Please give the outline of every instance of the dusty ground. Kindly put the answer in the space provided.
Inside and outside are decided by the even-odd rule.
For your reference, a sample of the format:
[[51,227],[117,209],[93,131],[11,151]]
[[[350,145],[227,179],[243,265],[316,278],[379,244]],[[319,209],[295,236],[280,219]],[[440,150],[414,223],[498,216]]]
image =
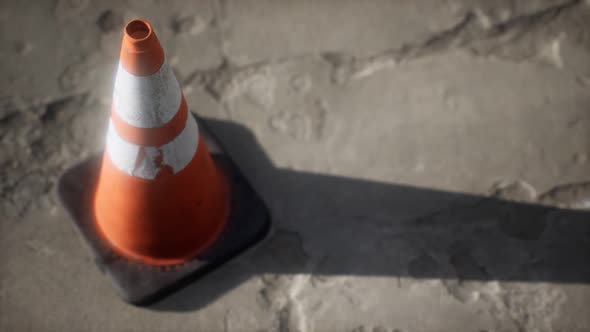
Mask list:
[[[404,331],[590,331],[590,217],[590,88],[590,1],[541,0],[268,1],[257,0],[179,1],[3,1],[0,5],[0,217],[0,331]],[[58,176],[66,167],[99,150],[103,143],[123,21],[139,16],[152,21],[180,80],[192,111],[212,119],[214,129],[270,208],[276,227],[274,235],[259,247],[152,308],[138,308],[122,303],[78,240],[53,191]]]

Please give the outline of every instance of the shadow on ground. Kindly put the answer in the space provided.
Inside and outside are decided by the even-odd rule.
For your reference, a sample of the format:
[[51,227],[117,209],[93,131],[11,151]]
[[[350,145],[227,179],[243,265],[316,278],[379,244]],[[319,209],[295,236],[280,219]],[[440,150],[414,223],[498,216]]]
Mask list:
[[496,198],[485,197],[281,169],[274,166],[249,130],[237,124],[209,119],[205,121],[216,137],[228,148],[228,152],[269,206],[275,229],[268,239],[249,252],[151,307],[153,310],[180,311],[196,310],[255,275],[271,274],[286,275],[309,273],[318,278],[335,275],[401,277],[490,281],[488,280],[564,283],[588,283],[590,279],[590,213],[544,206],[504,201]]

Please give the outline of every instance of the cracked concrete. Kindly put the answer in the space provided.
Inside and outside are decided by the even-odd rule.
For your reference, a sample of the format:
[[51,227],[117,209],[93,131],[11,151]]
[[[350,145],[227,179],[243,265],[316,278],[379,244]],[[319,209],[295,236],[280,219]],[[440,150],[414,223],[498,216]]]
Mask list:
[[[3,45],[0,60],[0,331],[136,330],[219,331],[590,331],[590,227],[588,215],[590,204],[590,112],[590,3],[576,0],[430,1],[293,1],[241,0],[111,1],[63,0],[34,3],[8,0],[0,4],[0,28]],[[265,243],[151,308],[134,308],[120,301],[81,244],[56,199],[53,188],[61,171],[102,148],[123,24],[136,15],[150,19],[163,45],[192,111],[208,118],[211,126],[272,211],[276,231]]]

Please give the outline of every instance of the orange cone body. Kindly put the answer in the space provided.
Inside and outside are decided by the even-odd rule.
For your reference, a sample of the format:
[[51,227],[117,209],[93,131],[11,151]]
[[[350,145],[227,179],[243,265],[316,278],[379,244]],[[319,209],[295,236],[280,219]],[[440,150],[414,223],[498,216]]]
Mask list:
[[112,110],[104,156],[94,203],[94,211],[98,230],[117,252],[129,258],[156,265],[181,263],[201,252],[214,242],[223,228],[228,217],[229,195],[225,178],[215,165],[199,133],[197,124],[188,111],[183,95],[156,36],[148,22],[135,19],[126,26],[115,85]]

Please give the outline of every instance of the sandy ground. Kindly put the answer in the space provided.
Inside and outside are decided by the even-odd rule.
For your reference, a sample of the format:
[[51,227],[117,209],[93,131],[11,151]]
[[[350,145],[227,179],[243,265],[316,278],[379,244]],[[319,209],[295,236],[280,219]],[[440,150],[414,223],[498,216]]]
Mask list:
[[[589,1],[533,0],[265,1],[261,0],[161,1],[3,1],[0,9],[0,331],[332,331],[381,332],[458,331],[590,331],[590,5]],[[204,115],[271,210],[276,231],[265,243],[152,308],[137,308],[124,303],[94,265],[57,200],[54,189],[59,173],[102,147],[110,107],[112,87],[124,21],[140,16],[151,20],[195,114]]]

